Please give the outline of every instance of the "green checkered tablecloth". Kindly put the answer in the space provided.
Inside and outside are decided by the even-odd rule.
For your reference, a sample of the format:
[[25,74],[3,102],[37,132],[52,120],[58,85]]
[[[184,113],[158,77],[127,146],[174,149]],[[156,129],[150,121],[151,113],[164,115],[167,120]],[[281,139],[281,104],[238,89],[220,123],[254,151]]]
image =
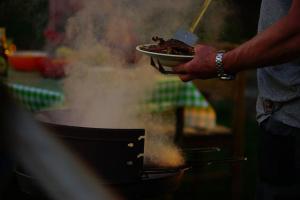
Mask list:
[[201,93],[192,82],[184,83],[178,78],[159,78],[152,92],[148,101],[148,105],[151,111],[157,113],[162,113],[171,109],[175,109],[179,107],[184,107],[184,121],[185,127],[191,127],[210,128],[216,126],[216,114],[214,110],[209,103]]
[[31,111],[36,111],[52,107],[53,106],[60,104],[64,102],[64,96],[62,93],[42,88],[38,88],[36,87],[13,83],[9,83],[8,86],[9,89],[12,93],[14,97],[22,103],[25,107]]
[[154,110],[159,111],[163,111],[170,108],[179,107],[184,107],[203,108],[207,108],[209,105],[204,96],[200,93],[196,87],[192,82],[184,83],[177,78],[165,78],[163,79],[159,79],[156,84],[154,89],[152,92],[149,102]]

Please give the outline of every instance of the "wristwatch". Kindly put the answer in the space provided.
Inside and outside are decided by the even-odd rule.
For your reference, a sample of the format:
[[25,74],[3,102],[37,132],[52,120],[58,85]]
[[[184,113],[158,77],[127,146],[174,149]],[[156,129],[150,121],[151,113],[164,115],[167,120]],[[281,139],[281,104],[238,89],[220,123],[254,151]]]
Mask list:
[[223,57],[225,53],[225,51],[223,50],[221,50],[216,53],[216,58],[215,58],[217,73],[218,78],[222,80],[233,80],[235,79],[235,75],[233,74],[226,73],[224,68],[223,61]]

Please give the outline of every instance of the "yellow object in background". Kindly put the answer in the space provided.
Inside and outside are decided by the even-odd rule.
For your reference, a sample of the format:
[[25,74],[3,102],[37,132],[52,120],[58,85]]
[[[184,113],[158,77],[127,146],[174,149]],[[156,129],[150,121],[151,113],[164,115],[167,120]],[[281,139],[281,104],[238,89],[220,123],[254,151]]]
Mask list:
[[6,49],[7,46],[5,45],[7,45],[6,40],[6,32],[5,28],[1,27],[0,28],[0,39]]
[[16,51],[16,45],[14,44],[12,39],[7,39],[6,30],[5,28],[1,27],[0,28],[0,39],[2,43],[5,50],[5,54],[8,56],[12,54]]
[[6,52],[8,56],[11,55],[15,52],[16,52],[17,48],[16,50],[16,45],[11,42],[8,41],[8,43],[7,47]]
[[185,114],[184,112],[185,120],[185,127],[197,128],[204,129],[211,129],[215,127],[216,127],[216,113],[212,107],[211,106],[207,106],[209,107],[205,108],[189,107],[185,108]]
[[9,76],[8,75],[8,55],[7,48],[6,35],[5,28],[1,28],[0,26],[0,76],[5,77]]

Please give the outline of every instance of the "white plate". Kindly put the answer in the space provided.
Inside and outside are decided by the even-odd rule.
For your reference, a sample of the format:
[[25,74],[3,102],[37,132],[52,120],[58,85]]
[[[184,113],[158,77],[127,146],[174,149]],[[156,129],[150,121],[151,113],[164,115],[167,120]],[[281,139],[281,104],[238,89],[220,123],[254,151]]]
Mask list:
[[138,45],[136,48],[136,50],[155,59],[155,61],[159,60],[159,61],[162,66],[173,67],[187,62],[193,59],[194,56],[192,55],[180,55],[168,54],[152,52],[140,49],[143,47],[152,45],[154,44],[145,44],[143,45]]

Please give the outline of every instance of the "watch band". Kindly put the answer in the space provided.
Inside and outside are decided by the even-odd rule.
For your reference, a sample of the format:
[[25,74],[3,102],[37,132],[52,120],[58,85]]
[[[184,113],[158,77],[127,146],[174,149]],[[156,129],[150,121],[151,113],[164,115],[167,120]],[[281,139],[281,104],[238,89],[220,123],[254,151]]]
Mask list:
[[216,55],[215,61],[216,65],[217,75],[219,79],[224,80],[231,80],[235,79],[235,75],[231,74],[225,73],[225,71],[223,63],[223,59],[225,52],[224,50],[221,50],[217,52]]

